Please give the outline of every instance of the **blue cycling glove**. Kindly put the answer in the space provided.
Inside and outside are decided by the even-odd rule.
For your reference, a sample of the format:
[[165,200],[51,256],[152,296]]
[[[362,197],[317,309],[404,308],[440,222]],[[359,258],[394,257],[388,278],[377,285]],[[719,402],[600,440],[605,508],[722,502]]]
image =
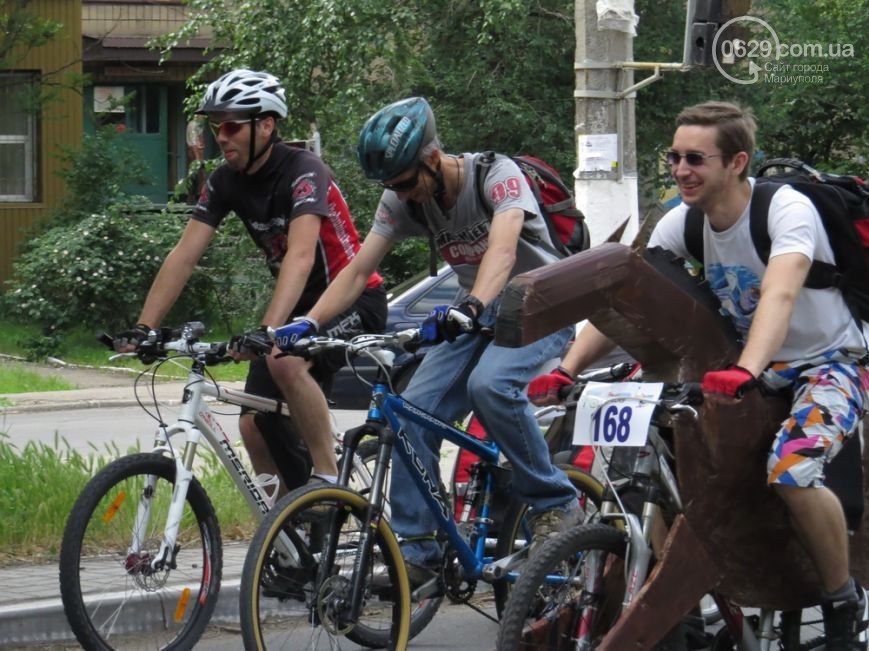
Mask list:
[[474,332],[479,330],[476,311],[469,302],[463,302],[456,306],[442,305],[435,307],[421,325],[420,330],[420,338],[423,343],[438,343],[442,341],[454,342],[457,336],[466,332]]
[[309,317],[297,317],[288,324],[280,327],[275,330],[275,343],[282,351],[291,352],[295,343],[302,339],[316,335],[319,325],[315,320]]

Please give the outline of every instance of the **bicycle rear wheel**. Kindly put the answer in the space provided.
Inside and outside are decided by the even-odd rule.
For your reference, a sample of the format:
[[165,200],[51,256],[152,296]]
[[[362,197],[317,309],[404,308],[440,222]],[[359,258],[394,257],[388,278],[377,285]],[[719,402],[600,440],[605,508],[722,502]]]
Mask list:
[[[495,552],[495,559],[503,558],[530,544],[532,532],[526,518],[528,507],[524,502],[514,501],[506,513],[503,522],[499,528],[499,534]],[[570,480],[576,490],[580,507],[585,513],[584,522],[589,522],[599,510],[603,496],[604,489],[602,484],[591,475],[573,466],[557,465]],[[493,582],[493,589],[498,617],[502,616],[514,584],[508,578]],[[524,571],[524,564],[518,571]]]
[[118,459],[97,473],[85,487],[70,513],[62,541],[59,566],[61,595],[67,619],[80,644],[86,649],[191,649],[200,637],[213,612],[220,586],[222,567],[221,538],[214,509],[202,487],[195,479],[189,485],[174,555],[158,569],[153,567],[162,539],[175,482],[175,466],[173,460],[151,453],[141,453]]
[[[381,519],[374,531],[375,538],[358,619],[349,618],[351,582],[362,532],[368,530],[367,499],[345,487],[314,485],[300,488],[283,498],[266,517],[253,538],[245,562],[241,586],[240,613],[244,643],[246,649],[315,649],[341,647],[337,638],[345,637],[361,645],[402,649],[407,645],[410,614],[410,595],[406,572],[397,541],[385,519]],[[320,568],[320,562],[332,556],[330,568]]]

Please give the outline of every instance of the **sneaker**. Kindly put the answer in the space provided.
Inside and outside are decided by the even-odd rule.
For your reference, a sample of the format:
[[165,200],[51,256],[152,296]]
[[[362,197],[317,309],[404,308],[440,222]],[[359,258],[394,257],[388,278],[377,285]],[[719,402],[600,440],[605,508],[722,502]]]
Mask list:
[[866,591],[854,580],[858,598],[838,601],[822,601],[822,607],[827,647],[829,651],[861,650],[866,651],[869,638],[867,631],[869,624],[869,602]]
[[549,539],[554,537],[579,523],[583,513],[577,502],[573,500],[566,508],[555,508],[537,513],[531,514],[528,518],[533,535],[529,551],[529,556],[533,554]]

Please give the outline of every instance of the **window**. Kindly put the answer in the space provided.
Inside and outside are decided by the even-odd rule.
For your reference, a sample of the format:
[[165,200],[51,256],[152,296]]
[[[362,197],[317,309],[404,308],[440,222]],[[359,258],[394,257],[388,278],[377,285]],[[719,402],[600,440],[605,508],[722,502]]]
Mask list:
[[5,73],[0,73],[0,115],[4,116],[0,122],[0,202],[28,202],[36,200],[37,157],[36,136],[36,119],[33,111],[28,109],[27,97],[31,95],[37,76],[31,73]]

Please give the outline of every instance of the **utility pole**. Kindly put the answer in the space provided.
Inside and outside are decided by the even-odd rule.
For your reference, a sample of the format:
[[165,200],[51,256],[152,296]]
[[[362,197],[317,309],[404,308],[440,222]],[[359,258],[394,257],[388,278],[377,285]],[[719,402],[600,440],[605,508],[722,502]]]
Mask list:
[[577,204],[586,217],[593,246],[604,241],[627,220],[621,242],[631,242],[638,231],[639,220],[635,125],[635,92],[624,93],[633,86],[633,69],[620,65],[633,59],[633,38],[629,33],[612,29],[599,29],[595,0],[575,0],[576,51],[575,56],[576,142],[578,167],[574,173]]

